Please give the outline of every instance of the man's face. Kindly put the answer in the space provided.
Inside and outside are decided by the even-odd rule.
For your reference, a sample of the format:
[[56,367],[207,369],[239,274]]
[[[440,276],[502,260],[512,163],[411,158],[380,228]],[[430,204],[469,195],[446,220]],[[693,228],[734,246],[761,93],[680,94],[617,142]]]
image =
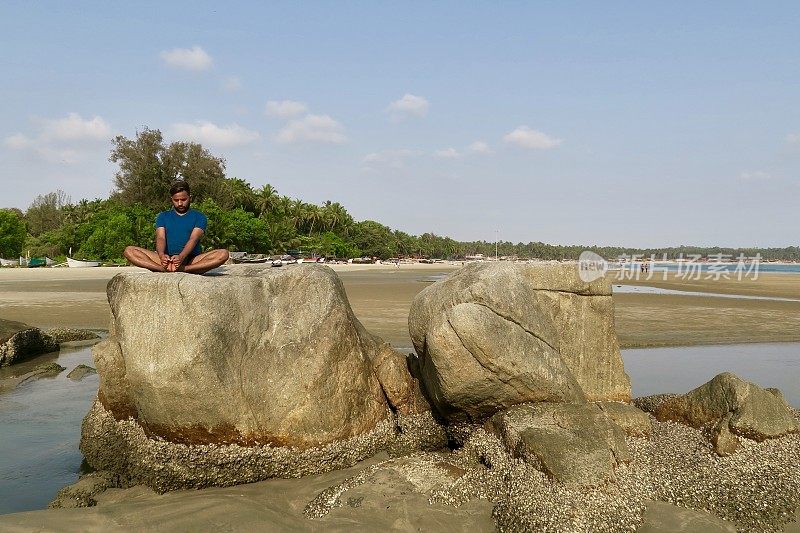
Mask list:
[[187,212],[190,206],[191,200],[190,195],[185,191],[180,191],[171,196],[171,200],[174,208],[177,213],[182,214]]

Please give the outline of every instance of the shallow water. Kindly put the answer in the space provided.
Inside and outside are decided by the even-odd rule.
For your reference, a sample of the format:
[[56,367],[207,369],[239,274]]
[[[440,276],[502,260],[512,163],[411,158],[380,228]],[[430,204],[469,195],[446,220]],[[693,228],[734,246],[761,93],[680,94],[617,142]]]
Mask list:
[[[96,375],[88,376],[78,383],[66,378],[67,373],[80,363],[93,366],[90,347],[64,348],[58,355],[43,356],[20,367],[2,370],[7,376],[11,369],[28,371],[45,361],[55,360],[67,369],[58,376],[21,385],[16,390],[0,396],[0,514],[45,508],[59,489],[76,481],[80,472],[82,457],[78,449],[81,422],[95,395],[99,383]],[[800,343],[738,345],[639,349],[629,349],[622,352],[626,369],[631,378],[634,397],[665,392],[683,393],[707,381],[720,372],[729,371],[765,387],[773,386],[781,389],[790,403],[800,409]]]
[[56,377],[43,379],[22,384],[15,390],[0,396],[0,514],[4,513],[43,508],[54,498],[58,490],[78,479],[82,458],[78,448],[81,421],[89,408],[98,386],[98,375],[90,375],[78,382],[68,379],[67,374],[81,363],[93,366],[90,346],[62,348],[57,357],[44,356],[25,364],[31,366],[54,360],[67,369]]
[[634,349],[622,350],[625,368],[631,379],[633,397],[662,393],[684,393],[708,381],[719,373],[727,371],[763,387],[777,387],[782,391],[787,401],[796,408],[800,408],[800,343],[762,343],[754,344]]
[[690,296],[700,296],[720,298],[779,301],[794,302],[800,302],[800,299],[779,297],[728,294],[668,289],[650,286],[629,285],[621,284],[613,284],[612,289],[614,294],[656,294],[667,295]]

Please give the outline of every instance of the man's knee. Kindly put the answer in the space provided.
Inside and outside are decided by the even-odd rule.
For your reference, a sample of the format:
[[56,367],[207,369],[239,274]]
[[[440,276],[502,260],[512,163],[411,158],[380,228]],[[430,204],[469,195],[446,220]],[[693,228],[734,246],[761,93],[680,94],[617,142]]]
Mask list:
[[130,260],[133,255],[134,255],[137,248],[138,247],[132,246],[128,246],[123,250],[123,255],[126,259]]
[[229,251],[226,249],[218,249],[219,255],[220,260],[224,262],[228,260],[229,256]]

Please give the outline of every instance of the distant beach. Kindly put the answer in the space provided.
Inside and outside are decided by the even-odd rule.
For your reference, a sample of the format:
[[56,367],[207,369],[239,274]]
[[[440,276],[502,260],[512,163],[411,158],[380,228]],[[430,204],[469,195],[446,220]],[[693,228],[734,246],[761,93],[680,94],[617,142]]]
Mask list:
[[[615,272],[609,272],[612,284],[687,292],[692,294],[657,294],[649,292],[615,292],[614,296],[617,333],[622,347],[643,347],[800,341],[800,300],[800,286],[800,272],[763,272],[755,279],[707,279],[705,274],[699,279],[654,271],[652,276],[627,277],[618,281]],[[117,273],[135,271],[135,267],[102,267],[82,269],[30,269],[14,268],[0,269],[0,318],[20,321],[41,327],[73,327],[104,329],[108,328],[109,314],[105,291],[107,282]],[[353,310],[365,326],[400,349],[411,349],[407,328],[408,310],[415,295],[431,282],[459,269],[462,264],[387,264],[333,264],[345,287]],[[718,298],[704,293],[730,295],[730,298]],[[735,294],[746,296],[751,299],[736,298]],[[280,268],[304,268],[299,265]]]

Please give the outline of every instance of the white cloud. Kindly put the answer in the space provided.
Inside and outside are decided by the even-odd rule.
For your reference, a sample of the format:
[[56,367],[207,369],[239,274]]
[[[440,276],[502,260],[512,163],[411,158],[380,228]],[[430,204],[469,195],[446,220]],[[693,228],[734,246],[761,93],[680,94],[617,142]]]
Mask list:
[[62,141],[99,140],[107,140],[111,135],[111,127],[105,120],[98,116],[88,119],[83,119],[78,113],[71,113],[65,118],[50,120],[42,120],[43,126],[42,138],[51,139]]
[[430,106],[428,100],[422,97],[406,93],[404,96],[390,104],[387,109],[394,117],[399,118],[407,116],[415,116],[422,117],[426,116]]
[[281,143],[288,144],[302,142],[316,142],[340,144],[346,142],[347,138],[344,133],[344,128],[335,120],[327,115],[308,115],[303,118],[292,120],[282,129],[277,133],[276,140]]
[[4,139],[4,145],[9,148],[13,150],[23,150],[31,147],[35,144],[34,140],[29,138],[21,133],[16,133]]
[[462,154],[457,151],[456,149],[451,147],[451,148],[444,149],[435,151],[434,154],[437,157],[447,159],[453,159],[461,157]]
[[227,77],[223,82],[222,86],[225,91],[232,92],[237,92],[242,88],[242,84],[241,79],[235,76]]
[[768,173],[764,171],[759,170],[755,171],[748,171],[742,172],[739,176],[740,180],[750,182],[771,180],[772,176]]
[[423,154],[420,150],[403,149],[397,150],[385,150],[368,154],[363,159],[364,167],[368,169],[374,169],[379,167],[402,168],[406,160]]
[[16,133],[7,137],[3,141],[3,146],[16,151],[26,151],[44,160],[52,162],[71,164],[79,162],[88,154],[93,151],[97,152],[97,141],[106,141],[112,136],[112,130],[109,124],[101,117],[95,116],[90,119],[83,119],[78,113],[69,113],[66,117],[55,119],[32,119],[39,127],[39,133],[33,137],[20,133]]
[[493,153],[491,149],[487,143],[482,141],[475,141],[469,145],[468,149],[472,152],[480,154],[488,155]]
[[77,150],[71,148],[54,146],[44,138],[31,139],[23,134],[17,133],[4,139],[3,144],[8,148],[17,151],[26,151],[43,160],[56,163],[74,164],[78,162],[83,158],[83,154]]
[[504,141],[527,149],[535,149],[544,150],[551,149],[562,144],[563,140],[551,137],[546,134],[523,125],[518,127],[513,131],[504,136]]
[[281,118],[289,118],[303,114],[308,111],[308,106],[303,102],[288,100],[279,101],[271,100],[266,103],[266,114],[269,116],[273,116]]
[[195,46],[190,49],[178,48],[163,51],[159,54],[165,64],[171,67],[198,72],[210,69],[213,63],[213,59],[199,46]]
[[786,143],[788,144],[792,144],[792,145],[796,144],[800,145],[800,133],[791,133],[793,134],[788,134],[785,138]]
[[218,126],[210,122],[204,121],[198,121],[194,123],[177,123],[172,125],[171,129],[171,133],[176,137],[219,147],[232,147],[247,144],[259,139],[260,136],[258,132],[246,129],[235,123],[225,126]]

